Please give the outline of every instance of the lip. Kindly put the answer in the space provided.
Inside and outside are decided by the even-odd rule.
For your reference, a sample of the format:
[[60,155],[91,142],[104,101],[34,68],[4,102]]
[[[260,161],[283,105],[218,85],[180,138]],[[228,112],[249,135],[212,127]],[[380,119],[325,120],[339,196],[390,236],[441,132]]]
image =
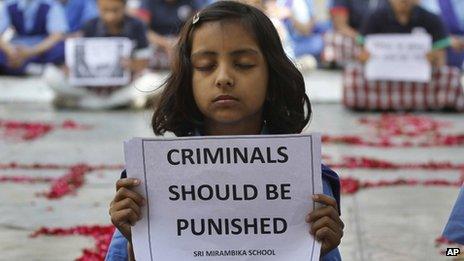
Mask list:
[[220,95],[218,96],[212,101],[215,102],[232,101],[237,101],[238,99],[233,96],[229,95]]

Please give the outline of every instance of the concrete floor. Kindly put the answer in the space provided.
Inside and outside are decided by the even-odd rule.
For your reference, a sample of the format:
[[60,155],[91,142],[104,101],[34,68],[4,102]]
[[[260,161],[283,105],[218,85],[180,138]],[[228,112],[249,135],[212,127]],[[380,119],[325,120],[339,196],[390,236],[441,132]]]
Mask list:
[[[441,233],[458,192],[458,188],[444,187],[393,187],[364,190],[354,195],[342,196],[342,218],[346,224],[345,233],[340,249],[344,260],[450,260],[439,254],[434,241]],[[68,196],[54,201],[36,197],[36,193],[45,190],[49,185],[31,185],[8,183],[0,183],[0,242],[0,260],[72,260],[81,255],[81,249],[93,246],[92,239],[77,236],[69,237],[41,237],[32,239],[27,236],[41,226],[64,227],[79,225],[109,224],[108,205],[114,193],[114,184],[119,175],[118,171],[104,171],[86,176],[86,183],[75,196]],[[91,130],[62,131],[58,130],[32,142],[13,142],[0,139],[0,163],[16,162],[25,163],[59,163],[72,164],[80,162],[92,164],[123,164],[122,141],[135,136],[151,136],[149,111],[135,112],[56,112],[47,104],[10,104],[0,104],[0,119],[12,119],[34,121],[61,122],[67,119],[94,126]],[[322,152],[335,158],[345,155],[371,156],[398,162],[425,162],[433,159],[463,163],[464,147],[452,148],[402,148],[386,149],[333,145],[325,145]],[[356,114],[345,110],[338,104],[315,104],[313,119],[309,129],[329,134],[357,134],[365,132],[365,127],[356,124],[356,119],[371,114]],[[337,170],[341,176],[353,176],[364,179],[374,179],[397,177],[421,178],[434,175],[438,178],[455,177],[460,173],[425,171],[393,171]],[[430,114],[435,118],[454,122],[453,132],[464,133],[464,123],[460,114]],[[61,175],[60,171],[10,171],[6,173],[0,169],[0,174],[16,174],[52,176]]]

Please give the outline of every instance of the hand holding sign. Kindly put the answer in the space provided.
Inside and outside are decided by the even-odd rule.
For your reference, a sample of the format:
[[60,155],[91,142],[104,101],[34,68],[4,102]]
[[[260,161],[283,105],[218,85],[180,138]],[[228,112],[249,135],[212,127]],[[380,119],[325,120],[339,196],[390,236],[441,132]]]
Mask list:
[[316,239],[322,243],[321,250],[321,256],[329,252],[340,244],[343,234],[344,224],[340,218],[337,203],[335,199],[326,195],[320,194],[312,196],[314,201],[326,205],[318,208],[310,213],[306,218],[306,222],[311,224],[310,234],[315,236]]
[[116,195],[111,203],[109,212],[111,217],[111,221],[115,226],[124,236],[131,243],[131,226],[135,225],[136,222],[141,219],[141,208],[145,203],[145,199],[139,194],[132,189],[140,184],[140,180],[131,178],[125,178],[117,181],[116,186]]

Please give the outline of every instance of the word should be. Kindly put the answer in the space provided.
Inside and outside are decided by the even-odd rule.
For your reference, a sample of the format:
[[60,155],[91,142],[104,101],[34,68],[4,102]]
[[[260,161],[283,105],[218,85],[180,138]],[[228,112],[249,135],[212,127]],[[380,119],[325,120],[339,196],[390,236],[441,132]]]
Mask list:
[[[199,186],[191,185],[171,185],[168,189],[171,195],[169,198],[172,201],[176,201],[180,200],[184,201],[189,200],[194,201],[198,200],[207,201],[214,199],[224,201],[228,200],[239,201],[248,201],[256,199],[259,194],[257,186],[250,184],[244,184],[241,188],[234,184],[228,184],[222,185],[216,184],[214,185],[204,184]],[[265,192],[266,200],[291,200],[290,189],[291,184],[265,184]]]

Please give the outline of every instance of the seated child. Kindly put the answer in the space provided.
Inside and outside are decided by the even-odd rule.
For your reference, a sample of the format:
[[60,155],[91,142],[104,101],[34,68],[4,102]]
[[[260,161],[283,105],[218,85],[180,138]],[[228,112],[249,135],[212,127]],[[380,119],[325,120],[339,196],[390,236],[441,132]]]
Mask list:
[[70,31],[68,32],[73,33],[79,31],[88,21],[97,17],[98,17],[98,9],[96,5],[96,0],[60,0],[64,7],[66,16],[68,23]]
[[128,38],[134,42],[134,48],[131,59],[127,61],[121,61],[124,67],[130,70],[135,80],[130,84],[126,86],[93,87],[77,86],[71,86],[67,84],[67,80],[64,72],[55,67],[48,67],[45,74],[45,79],[56,94],[54,105],[58,107],[80,108],[91,109],[105,109],[129,106],[139,108],[144,107],[147,101],[147,94],[138,90],[143,89],[153,89],[159,81],[156,74],[148,73],[146,71],[148,60],[151,54],[146,35],[146,30],[144,24],[138,20],[125,14],[125,0],[98,0],[98,5],[100,13],[99,17],[91,20],[82,28],[81,32],[84,37],[124,37]]
[[[434,67],[440,67],[446,64],[446,57],[445,50],[450,44],[450,39],[440,18],[436,15],[427,11],[418,5],[416,0],[389,0],[389,4],[377,10],[368,17],[363,26],[361,32],[363,36],[374,34],[378,34],[399,33],[408,34],[417,32],[430,34],[433,42],[432,47],[432,51],[426,56]],[[364,50],[359,57],[362,62],[369,60],[369,54]],[[362,45],[364,39],[360,37],[359,41]]]
[[[188,20],[181,31],[173,62],[174,66],[158,106],[155,110],[152,120],[152,127],[155,134],[161,136],[168,132],[180,137],[184,136],[284,134],[299,134],[309,122],[311,115],[310,101],[305,92],[305,84],[302,75],[284,52],[279,36],[270,19],[259,9],[233,1],[219,1],[207,7]],[[344,225],[340,217],[340,185],[337,173],[322,165],[323,194],[314,195],[313,200],[323,204],[304,217],[308,225],[308,237],[312,234],[321,244],[321,260],[341,260],[338,246],[343,235]],[[129,178],[124,173],[116,183],[116,192],[110,207],[111,219],[116,229],[105,260],[133,260],[131,227],[142,218],[141,207],[145,199],[133,189],[140,184],[140,180]],[[219,96],[228,98],[218,102]]]
[[148,39],[150,43],[155,49],[155,54],[151,62],[150,66],[154,68],[159,68],[164,69],[168,68],[171,60],[175,42],[180,29],[186,20],[192,16],[199,7],[197,1],[191,0],[143,0],[142,2],[141,13],[147,21],[149,26],[148,35]]
[[464,1],[460,0],[441,0],[438,1],[441,17],[447,29],[451,35],[451,48],[447,48],[447,59],[448,65],[457,67],[464,70]]
[[[17,75],[21,75],[27,73],[40,73],[41,66],[36,65],[49,63],[60,64],[64,63],[64,47],[63,38],[68,29],[64,11],[61,5],[53,0],[6,0],[0,10],[0,74]],[[11,41],[6,41],[2,39],[2,34],[9,28],[13,28],[16,33]]]
[[327,32],[324,36],[324,49],[321,57],[324,65],[337,68],[342,67],[356,59],[361,49],[356,44],[356,40],[360,35],[360,29],[367,16],[372,12],[385,4],[387,0],[333,0],[330,9],[331,18],[335,32]]
[[287,32],[289,42],[293,50],[292,49],[293,56],[291,56],[300,70],[305,71],[315,69],[317,66],[317,62],[323,47],[323,42],[322,35],[316,28],[316,22],[314,14],[314,6],[312,0],[270,0],[266,2],[268,14],[272,17],[278,18],[285,28]]
[[[431,110],[464,111],[464,93],[459,82],[460,74],[459,69],[446,66],[446,48],[450,46],[450,39],[440,18],[436,15],[427,11],[418,5],[418,0],[389,0],[389,4],[377,10],[368,17],[361,31],[364,36],[374,34],[411,34],[415,33],[422,34],[429,34],[432,39],[432,48],[426,56],[433,68],[430,82],[414,82],[405,80],[391,81],[368,81],[364,76],[364,67],[360,64],[351,64],[345,67],[343,99],[345,107],[358,110],[396,110],[400,111],[411,110]],[[358,57],[361,62],[366,62],[371,55],[364,49]],[[359,37],[359,43],[364,44],[364,37]]]
[[364,22],[368,15],[379,7],[383,4],[385,0],[334,0],[330,11],[331,13],[334,29],[338,32],[353,39],[357,38],[359,36],[359,32]]

